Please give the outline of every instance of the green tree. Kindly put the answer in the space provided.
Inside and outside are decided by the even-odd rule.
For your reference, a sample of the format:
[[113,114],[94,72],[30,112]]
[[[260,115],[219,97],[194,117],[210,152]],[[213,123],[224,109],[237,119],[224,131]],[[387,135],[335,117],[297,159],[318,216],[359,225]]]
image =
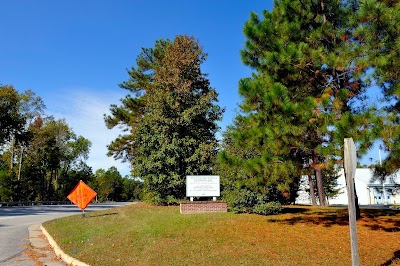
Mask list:
[[121,199],[125,201],[141,200],[143,196],[143,181],[142,181],[125,176],[123,179],[123,193]]
[[0,201],[11,202],[15,200],[15,193],[16,185],[17,185],[15,181],[16,180],[15,173],[11,172],[5,161],[1,160],[0,161]]
[[6,86],[0,85],[0,146],[11,140],[13,136],[23,130],[24,123],[24,119],[20,112],[21,100],[19,94],[13,86]]
[[32,136],[27,145],[25,155],[25,159],[23,162],[20,183],[22,195],[27,200],[65,200],[67,195],[65,193],[70,187],[67,175],[73,173],[70,171],[85,168],[82,165],[87,157],[91,143],[86,139],[82,137],[77,137],[64,120],[54,120],[52,117],[43,119],[39,117],[30,125],[29,130]]
[[106,171],[103,169],[98,169],[95,173],[95,177],[96,181],[95,181],[93,189],[97,190],[99,200],[104,201],[118,201],[123,199],[123,179],[116,167],[111,167]]
[[13,86],[0,86],[0,126],[1,130],[0,137],[0,148],[2,145],[4,152],[2,158],[10,162],[10,171],[14,172],[20,179],[21,163],[25,146],[31,136],[28,128],[31,122],[37,117],[43,114],[44,104],[41,98],[36,96],[30,89],[20,94]]
[[56,191],[57,199],[62,200],[66,200],[67,195],[69,195],[77,184],[81,180],[90,186],[91,182],[93,181],[93,177],[92,168],[87,165],[84,161],[74,163],[71,167],[67,167],[67,169],[63,170],[58,180],[59,186],[58,190]]
[[335,1],[276,1],[273,11],[264,11],[262,21],[254,12],[244,26],[244,32],[247,38],[242,57],[244,63],[254,69],[253,76],[240,81],[239,92],[243,97],[240,119],[243,124],[233,135],[235,145],[241,148],[255,150],[254,156],[245,160],[238,161],[247,168],[244,179],[256,179],[256,185],[267,188],[272,185],[288,198],[293,197],[291,186],[295,188],[300,174],[315,175],[320,205],[326,205],[326,199],[323,172],[340,164],[343,156],[343,138],[352,136],[359,145],[359,154],[363,154],[371,145],[371,124],[374,117],[374,110],[365,99],[365,92],[368,84],[363,78],[367,69],[354,64],[356,44],[350,37],[348,19],[354,14],[349,2]]
[[377,86],[381,88],[384,95],[384,103],[385,107],[381,116],[381,120],[377,124],[376,133],[376,137],[383,140],[385,148],[389,153],[388,157],[384,160],[382,166],[377,165],[375,173],[376,177],[383,179],[396,171],[400,168],[400,127],[399,123],[400,119],[400,85],[399,81],[400,69],[400,2],[387,0],[383,1],[369,0],[365,1],[360,1],[357,16],[354,20],[356,25],[355,35],[360,45],[363,57],[359,60],[371,69],[371,75]]
[[128,95],[122,102],[122,106],[111,106],[112,115],[105,118],[108,128],[121,124],[131,133],[118,138],[109,147],[110,151],[116,158],[124,157],[132,163],[133,175],[144,179],[144,187],[147,200],[159,204],[175,203],[185,196],[185,175],[207,174],[211,173],[218,146],[215,134],[218,129],[216,122],[221,119],[222,111],[217,104],[217,94],[200,68],[207,56],[194,38],[186,36],[177,36],[174,41],[166,40],[157,41],[154,48],[144,49],[137,59],[137,67],[129,70],[130,79],[119,85],[135,94],[135,96]]
[[51,117],[43,118],[45,105],[40,97],[36,96],[34,92],[30,90],[19,93],[11,86],[0,86],[0,166],[0,197],[4,200],[65,200],[73,183],[77,182],[76,175],[81,175],[80,179],[88,179],[91,174],[91,170],[84,161],[87,159],[90,146],[90,141],[80,136],[75,135],[64,120],[56,120]]

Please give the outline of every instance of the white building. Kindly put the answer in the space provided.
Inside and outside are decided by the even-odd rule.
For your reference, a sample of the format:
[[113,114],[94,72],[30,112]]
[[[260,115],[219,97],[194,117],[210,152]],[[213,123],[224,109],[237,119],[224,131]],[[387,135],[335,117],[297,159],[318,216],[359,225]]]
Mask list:
[[[361,205],[386,204],[400,204],[400,173],[397,173],[392,176],[389,176],[384,183],[378,180],[372,182],[373,173],[373,169],[365,168],[357,168],[355,175],[355,186],[359,204]],[[346,182],[343,169],[339,173],[340,175],[337,181],[340,193],[333,198],[328,198],[328,203],[331,205],[348,205],[348,202],[346,186]],[[307,192],[308,186],[308,178],[306,176],[301,178],[301,182],[299,194],[296,200],[296,204],[311,204],[311,199],[309,193]]]

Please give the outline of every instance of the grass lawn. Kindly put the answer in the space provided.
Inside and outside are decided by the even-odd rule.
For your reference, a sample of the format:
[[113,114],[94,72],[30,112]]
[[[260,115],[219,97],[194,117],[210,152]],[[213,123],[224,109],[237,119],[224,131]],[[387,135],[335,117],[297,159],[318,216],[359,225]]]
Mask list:
[[[102,265],[252,265],[351,265],[351,257],[347,209],[339,208],[323,208],[295,206],[286,207],[283,214],[271,216],[263,216],[251,214],[218,213],[206,214],[191,214],[181,215],[178,207],[157,207],[142,203],[119,208],[86,214],[86,219],[78,215],[46,222],[44,226],[66,253],[93,266]],[[362,219],[357,222],[360,265],[400,265],[400,210],[362,210]]]

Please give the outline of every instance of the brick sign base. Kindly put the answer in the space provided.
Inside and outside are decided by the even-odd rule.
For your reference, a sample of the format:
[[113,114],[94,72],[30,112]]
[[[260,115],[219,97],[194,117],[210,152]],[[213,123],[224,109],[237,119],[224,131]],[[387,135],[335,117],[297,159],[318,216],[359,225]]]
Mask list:
[[226,202],[218,201],[184,201],[180,203],[180,212],[181,214],[200,213],[221,212],[227,212],[227,204]]

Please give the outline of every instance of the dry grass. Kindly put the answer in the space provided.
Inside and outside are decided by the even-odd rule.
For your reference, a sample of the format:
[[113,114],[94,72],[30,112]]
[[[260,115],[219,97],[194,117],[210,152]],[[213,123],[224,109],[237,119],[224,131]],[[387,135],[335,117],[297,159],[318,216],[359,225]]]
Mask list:
[[[272,216],[264,216],[245,214],[240,215],[227,213],[181,215],[178,207],[157,207],[144,204],[138,204],[110,210],[86,214],[86,218],[82,219],[80,215],[56,220],[43,224],[65,252],[94,266],[99,265],[351,265],[351,258],[347,209],[339,208],[288,207],[283,214]],[[357,222],[360,265],[400,265],[400,210],[362,210],[363,218]]]

